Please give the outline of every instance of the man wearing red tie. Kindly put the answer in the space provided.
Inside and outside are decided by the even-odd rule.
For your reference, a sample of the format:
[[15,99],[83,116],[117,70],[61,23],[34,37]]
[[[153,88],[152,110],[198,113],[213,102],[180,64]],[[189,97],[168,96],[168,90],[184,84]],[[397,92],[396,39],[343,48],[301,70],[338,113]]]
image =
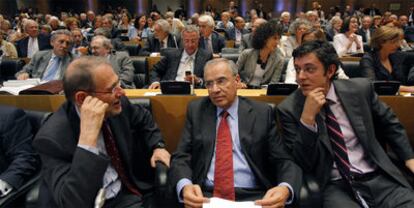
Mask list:
[[186,121],[181,140],[172,158],[171,181],[176,191],[178,200],[188,207],[200,207],[204,203],[208,202],[208,197],[217,197],[235,201],[255,201],[256,205],[281,207],[296,202],[302,178],[301,171],[285,151],[282,141],[276,134],[276,125],[273,110],[269,105],[253,101],[237,96],[237,86],[240,81],[235,64],[227,59],[214,59],[206,63],[204,71],[205,85],[208,90],[209,96],[195,101],[189,104]]

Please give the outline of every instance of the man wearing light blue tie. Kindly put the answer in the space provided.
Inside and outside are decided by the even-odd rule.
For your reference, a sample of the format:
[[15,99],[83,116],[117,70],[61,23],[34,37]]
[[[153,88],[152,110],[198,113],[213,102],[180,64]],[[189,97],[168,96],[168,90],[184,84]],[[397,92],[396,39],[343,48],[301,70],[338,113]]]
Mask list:
[[43,81],[57,80],[62,79],[64,72],[69,64],[73,59],[73,57],[69,50],[72,43],[72,35],[70,31],[66,30],[58,30],[53,33],[51,40],[51,44],[54,49],[50,50],[40,51],[36,53],[28,64],[24,66],[22,70],[16,73],[16,78],[20,80],[24,80],[30,78],[39,78]]

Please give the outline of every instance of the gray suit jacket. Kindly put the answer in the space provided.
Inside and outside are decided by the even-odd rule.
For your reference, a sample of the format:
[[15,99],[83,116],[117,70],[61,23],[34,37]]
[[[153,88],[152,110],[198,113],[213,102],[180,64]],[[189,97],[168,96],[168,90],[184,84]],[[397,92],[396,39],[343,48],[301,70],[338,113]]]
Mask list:
[[[414,157],[414,154],[405,131],[398,119],[389,107],[380,101],[369,80],[361,78],[346,80],[336,80],[333,82],[335,89],[352,127],[368,158],[380,169],[387,175],[391,177],[403,186],[410,187],[407,181],[391,161],[378,141],[386,141],[401,160],[406,160]],[[317,134],[301,124],[300,119],[306,97],[303,96],[302,92],[298,89],[284,100],[278,107],[278,112],[282,129],[282,136],[286,142],[288,148],[292,153],[297,163],[301,165],[304,171],[309,172],[315,176],[322,188],[329,182],[334,159],[333,153],[322,114],[319,114],[316,118],[318,130]]]
[[242,39],[240,49],[242,52],[245,49],[252,48],[252,33],[247,33],[248,34],[244,34],[242,37]]
[[[256,68],[257,62],[259,55],[259,50],[253,49],[245,49],[241,54],[238,59],[237,63],[239,74],[241,79],[243,83],[249,84],[253,78]],[[284,61],[281,54],[280,54],[279,50],[276,50],[269,55],[265,69],[265,72],[262,79],[261,84],[270,84],[280,82],[283,66]]]
[[[295,199],[299,199],[298,190],[300,189],[302,178],[302,173],[300,169],[291,159],[287,153],[280,137],[276,137],[276,126],[274,112],[269,105],[239,97],[238,116],[240,145],[248,164],[252,170],[256,179],[257,184],[260,190],[266,190],[277,185],[282,182],[286,182],[291,185],[295,194]],[[207,176],[214,150],[216,137],[216,107],[207,97],[191,102],[188,106],[185,125],[183,131],[178,147],[172,158],[170,173],[172,186],[175,187],[179,180],[185,178],[190,179],[194,184],[198,184],[202,187]]]
[[134,82],[134,67],[130,58],[129,57],[128,53],[123,51],[115,51],[117,52],[112,52],[109,57],[109,61],[111,64],[114,70],[117,74],[119,77],[121,81],[121,86],[124,88],[131,89],[135,88]]
[[[22,70],[16,73],[16,77],[22,73],[26,73],[25,72],[29,74],[31,78],[42,78],[52,56],[53,51],[51,50],[43,50],[45,51],[40,51],[36,52],[30,62],[26,65],[24,66]],[[69,55],[63,57],[61,61],[60,75],[60,79],[62,79],[67,67],[69,64],[73,59],[73,57],[71,53],[67,54]]]

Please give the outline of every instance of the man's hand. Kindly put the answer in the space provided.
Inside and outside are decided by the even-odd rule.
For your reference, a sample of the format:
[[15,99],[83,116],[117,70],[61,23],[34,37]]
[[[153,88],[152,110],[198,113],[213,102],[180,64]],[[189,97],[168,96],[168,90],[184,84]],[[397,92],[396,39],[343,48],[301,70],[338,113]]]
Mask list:
[[240,81],[237,83],[237,89],[247,89],[247,85],[244,83]]
[[150,161],[153,168],[155,168],[156,162],[156,161],[160,161],[164,163],[168,168],[170,165],[170,155],[168,151],[163,148],[158,148],[153,151],[153,154]]
[[149,87],[149,89],[159,89],[160,87],[160,83],[158,82],[153,82]]
[[209,201],[209,199],[204,197],[200,187],[199,185],[195,185],[192,184],[184,186],[184,187],[182,191],[185,208],[201,208],[203,204],[204,203],[208,203]]
[[200,82],[200,80],[197,76],[193,75],[186,75],[184,78],[184,80],[189,82],[192,83],[192,79],[194,79],[194,83],[197,84],[201,83]]
[[19,74],[17,78],[17,80],[25,80],[29,78],[29,74],[25,72],[20,74]]
[[95,97],[87,96],[84,100],[82,105],[80,109],[80,120],[81,126],[80,131],[79,144],[96,147],[98,136],[101,130],[102,125],[105,115],[106,109],[108,108],[108,104],[102,101]]
[[406,168],[407,166],[414,175],[414,158],[412,159],[410,159],[405,162]]
[[314,125],[315,123],[315,119],[316,115],[320,112],[321,107],[326,103],[324,88],[315,88],[314,90],[310,91],[306,98],[305,104],[302,112],[301,119],[304,123],[310,125]]
[[267,191],[263,199],[255,201],[255,205],[258,205],[263,207],[264,208],[269,208],[284,207],[286,202],[288,199],[290,195],[289,188],[286,186],[277,186]]

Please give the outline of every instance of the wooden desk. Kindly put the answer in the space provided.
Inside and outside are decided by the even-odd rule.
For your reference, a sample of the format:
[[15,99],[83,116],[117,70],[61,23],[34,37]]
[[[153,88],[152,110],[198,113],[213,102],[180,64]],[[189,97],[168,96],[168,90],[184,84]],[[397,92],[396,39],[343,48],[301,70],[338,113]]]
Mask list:
[[359,62],[361,59],[361,57],[357,57],[347,56],[343,56],[345,57],[340,57],[340,60],[343,61],[350,61]]
[[161,57],[162,56],[156,56],[154,57],[147,57],[148,71],[151,72],[153,68],[154,65],[160,61]]
[[[190,101],[207,95],[207,90],[195,90],[196,96],[156,96],[148,97],[151,101],[153,115],[167,143],[167,149],[172,152],[176,149],[176,146],[180,138],[185,119],[187,105]],[[45,111],[56,111],[65,100],[63,96],[54,95],[52,96],[42,96],[30,95],[12,96],[0,95],[0,104],[11,105],[26,109]],[[406,129],[412,145],[414,146],[414,112],[413,108],[414,104],[414,97],[388,96],[381,96],[380,99],[387,103],[394,111]],[[257,100],[276,104],[280,103],[284,98],[284,96],[262,96],[265,94],[265,90],[239,90],[238,94]],[[149,91],[154,92],[160,92],[157,90],[126,90],[127,95],[131,98],[140,98],[144,97],[144,93]]]

